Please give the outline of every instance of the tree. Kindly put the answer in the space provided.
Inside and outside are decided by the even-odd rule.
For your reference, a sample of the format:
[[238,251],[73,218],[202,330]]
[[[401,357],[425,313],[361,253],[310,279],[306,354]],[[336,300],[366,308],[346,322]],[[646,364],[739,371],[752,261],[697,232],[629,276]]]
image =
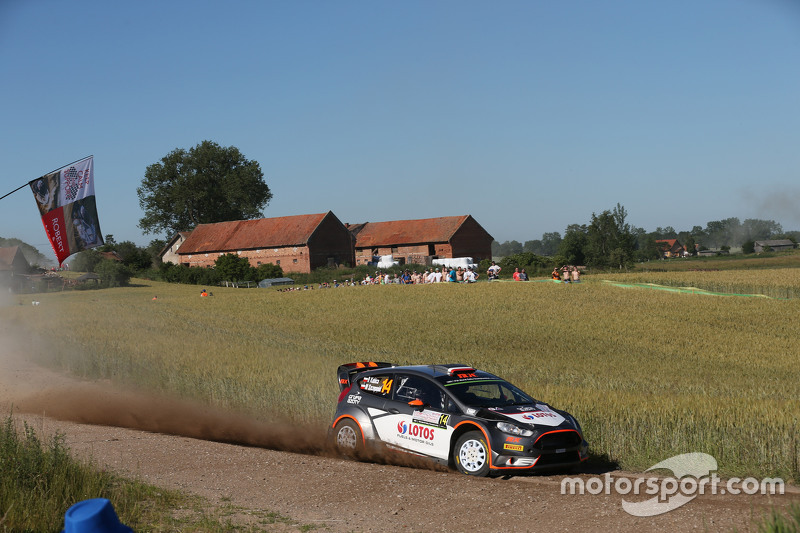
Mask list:
[[70,269],[74,271],[83,272],[95,272],[95,267],[104,259],[96,249],[88,249],[80,252],[70,261]]
[[132,274],[129,268],[120,262],[108,259],[103,259],[95,266],[95,271],[106,287],[114,287],[127,286]]
[[162,232],[168,234],[192,229],[199,224],[258,218],[272,197],[258,162],[246,159],[236,147],[223,147],[211,141],[205,141],[188,150],[175,149],[158,162],[147,167],[141,186],[137,188],[139,203],[145,214],[140,220],[138,226],[146,233]]
[[584,252],[587,242],[587,229],[586,225],[582,225],[572,224],[566,228],[564,236],[559,246],[558,255],[565,263],[575,265],[585,265],[585,256]]
[[251,266],[248,259],[233,253],[227,253],[219,256],[215,262],[215,268],[218,272],[221,280],[237,282],[240,281],[254,280],[254,270]]
[[607,210],[598,215],[593,214],[587,233],[587,243],[585,249],[585,253],[587,264],[598,266],[611,266],[622,268],[628,265],[633,259],[633,254],[636,244],[636,240],[631,230],[630,224],[626,223],[627,211],[618,203],[612,212]]

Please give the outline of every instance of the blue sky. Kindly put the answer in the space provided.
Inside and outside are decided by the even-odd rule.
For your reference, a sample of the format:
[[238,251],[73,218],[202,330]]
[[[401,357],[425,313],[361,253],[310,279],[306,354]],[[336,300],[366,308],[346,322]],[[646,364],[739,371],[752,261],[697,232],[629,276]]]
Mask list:
[[[536,239],[622,203],[632,224],[649,231],[669,225],[681,230],[729,217],[773,219],[787,230],[800,230],[800,2],[792,0],[606,0],[477,2],[473,1],[139,1],[135,2],[27,0],[1,0],[0,5],[0,152],[3,162],[0,195],[82,156],[95,155],[95,185],[102,233],[143,245],[160,235],[145,235],[135,226],[142,215],[136,193],[146,167],[176,148],[189,148],[206,139],[238,147],[246,157],[259,162],[274,196],[264,216],[280,216],[333,211],[344,223],[472,214],[498,241]],[[19,237],[51,255],[32,195],[25,188],[0,202],[0,237]]]

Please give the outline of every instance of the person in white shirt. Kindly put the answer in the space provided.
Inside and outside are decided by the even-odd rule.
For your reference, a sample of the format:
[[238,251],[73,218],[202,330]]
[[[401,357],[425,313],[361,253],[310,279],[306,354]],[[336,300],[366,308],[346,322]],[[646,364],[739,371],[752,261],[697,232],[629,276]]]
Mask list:
[[477,280],[475,278],[475,274],[471,267],[470,266],[464,274],[464,282],[467,283],[473,283]]
[[493,261],[492,261],[490,266],[487,271],[487,273],[489,280],[495,279],[499,279],[499,274],[502,268],[498,265]]

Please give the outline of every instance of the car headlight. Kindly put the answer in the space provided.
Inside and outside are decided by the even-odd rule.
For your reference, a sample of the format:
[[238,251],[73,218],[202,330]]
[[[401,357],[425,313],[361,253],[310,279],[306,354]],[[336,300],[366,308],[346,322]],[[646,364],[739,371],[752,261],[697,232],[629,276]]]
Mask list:
[[503,422],[499,422],[496,427],[502,432],[518,436],[528,437],[534,434],[532,430],[524,429],[512,424]]

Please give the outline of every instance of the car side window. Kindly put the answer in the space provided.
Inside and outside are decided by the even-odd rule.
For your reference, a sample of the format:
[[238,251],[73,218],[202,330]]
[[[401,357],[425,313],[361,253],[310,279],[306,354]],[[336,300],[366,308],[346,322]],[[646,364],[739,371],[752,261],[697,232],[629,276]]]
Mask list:
[[394,383],[394,376],[390,375],[374,375],[358,378],[357,383],[358,387],[362,392],[383,397],[388,397],[391,395]]
[[445,406],[445,393],[430,381],[418,376],[397,376],[398,383],[394,398],[397,401],[407,403],[416,399],[420,400],[426,405],[434,409],[444,410]]

